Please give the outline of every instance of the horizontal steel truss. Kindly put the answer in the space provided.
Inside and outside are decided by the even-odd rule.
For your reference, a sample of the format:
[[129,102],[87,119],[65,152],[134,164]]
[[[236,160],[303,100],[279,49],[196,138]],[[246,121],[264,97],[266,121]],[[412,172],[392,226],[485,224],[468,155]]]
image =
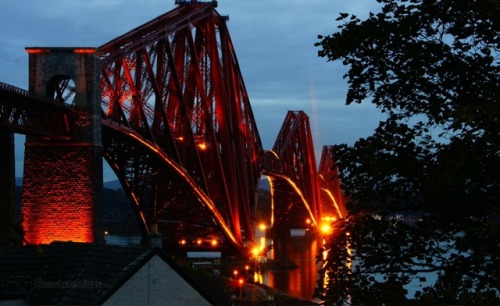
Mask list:
[[33,95],[22,89],[2,83],[0,83],[0,125],[12,130],[13,133],[18,133],[46,137],[53,139],[66,140],[70,138],[70,129],[72,117],[71,111],[62,104]]
[[274,213],[274,225],[279,227],[287,224],[295,226],[304,225],[308,218],[313,226],[317,226],[321,216],[320,196],[314,149],[308,116],[302,111],[289,111],[285,119],[272,150],[267,152],[265,157],[265,174],[272,178]]
[[[253,240],[253,227],[262,154],[262,146],[232,43],[223,17],[218,14],[211,4],[197,4],[179,7],[117,38],[99,48],[102,53],[102,76],[101,85],[103,116],[105,120],[123,128],[122,132],[141,140],[150,150],[146,155],[127,148],[121,148],[130,155],[126,161],[112,157],[120,155],[109,153],[111,166],[134,198],[146,230],[152,220],[167,217],[162,214],[165,207],[171,205],[172,194],[188,191],[195,194],[200,204],[211,213],[206,214],[206,224],[214,220],[224,229],[223,233],[229,241],[238,246],[243,244],[242,230],[248,240]],[[168,158],[168,163],[152,166],[149,162],[160,157]],[[183,184],[175,184],[179,176],[185,175]],[[154,179],[158,171],[162,180]],[[186,213],[185,219],[196,218]]]

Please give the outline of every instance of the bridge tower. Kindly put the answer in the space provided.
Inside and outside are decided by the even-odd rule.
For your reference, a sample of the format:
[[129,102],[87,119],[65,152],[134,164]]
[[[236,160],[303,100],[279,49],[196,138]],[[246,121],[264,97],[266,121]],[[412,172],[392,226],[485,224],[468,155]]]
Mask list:
[[[26,140],[22,197],[22,223],[25,234],[25,241],[29,244],[43,244],[55,241],[92,242],[99,243],[103,241],[102,209],[102,127],[99,84],[100,80],[100,62],[95,48],[26,48],[29,55],[29,88],[30,92],[46,96],[71,105],[76,109],[76,115],[68,123],[72,129],[70,141],[52,140],[40,137],[27,136]],[[69,95],[72,99],[68,100]]]

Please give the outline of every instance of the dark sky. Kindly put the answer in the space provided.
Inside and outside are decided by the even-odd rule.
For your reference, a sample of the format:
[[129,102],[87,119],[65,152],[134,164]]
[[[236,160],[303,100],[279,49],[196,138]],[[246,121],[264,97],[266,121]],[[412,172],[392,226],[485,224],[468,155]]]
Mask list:
[[[229,28],[264,148],[271,149],[288,110],[303,110],[309,116],[316,153],[319,159],[322,146],[343,143],[353,144],[356,139],[370,135],[382,116],[369,104],[345,106],[346,82],[342,77],[346,69],[339,63],[333,63],[317,57],[318,48],[314,47],[318,34],[331,34],[338,28],[335,19],[340,12],[351,12],[362,18],[370,11],[376,11],[377,5],[375,0],[336,1],[332,0],[219,0],[217,10],[220,14],[229,16]],[[174,8],[174,0],[0,0],[0,40],[2,44],[0,51],[0,82],[28,89],[28,57],[24,48],[30,46],[83,46],[96,47]],[[22,146],[23,139],[17,141]]]

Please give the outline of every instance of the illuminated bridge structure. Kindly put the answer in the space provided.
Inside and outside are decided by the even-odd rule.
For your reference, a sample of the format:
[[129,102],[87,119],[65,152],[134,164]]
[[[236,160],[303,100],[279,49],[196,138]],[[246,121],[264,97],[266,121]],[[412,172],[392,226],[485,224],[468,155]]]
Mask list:
[[345,206],[345,199],[341,189],[338,170],[334,153],[334,147],[325,145],[323,148],[318,171],[318,175],[320,190],[320,201],[322,204],[322,216],[325,221],[334,221],[338,218],[344,218],[347,214]]
[[324,146],[320,162],[320,169],[316,170],[316,160],[312,136],[308,116],[302,111],[289,111],[278,135],[272,150],[265,152],[263,172],[267,177],[270,184],[272,213],[271,226],[275,228],[315,228],[326,222],[345,217],[342,193],[340,189],[337,169],[334,159],[332,146]]
[[30,62],[30,92],[0,83],[0,178],[2,203],[0,208],[6,212],[13,206],[14,172],[13,134],[27,134],[22,199],[22,213],[25,243],[38,244],[57,240],[89,242],[102,242],[102,158],[106,160],[116,175],[129,198],[144,239],[157,229],[166,236],[167,243],[177,243],[183,236],[215,237],[231,248],[241,249],[252,243],[255,228],[258,191],[261,175],[268,175],[273,191],[274,224],[302,225],[307,218],[314,225],[318,224],[325,206],[332,206],[333,201],[320,203],[322,190],[329,189],[336,176],[325,175],[330,170],[332,159],[321,164],[322,177],[318,176],[308,118],[303,112],[289,112],[272,150],[264,152],[246,89],[226,23],[227,19],[215,10],[216,2],[179,1],[176,8],[97,48],[27,48]]

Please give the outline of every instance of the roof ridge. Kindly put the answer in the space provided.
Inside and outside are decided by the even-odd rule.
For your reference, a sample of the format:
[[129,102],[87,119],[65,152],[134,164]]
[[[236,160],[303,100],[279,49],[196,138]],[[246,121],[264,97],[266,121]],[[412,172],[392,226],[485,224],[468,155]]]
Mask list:
[[124,273],[119,281],[114,283],[114,285],[110,288],[102,295],[97,304],[101,305],[129,280],[136,272],[140,270],[140,268],[158,253],[158,248],[150,248],[125,246],[115,246],[113,247],[125,248],[129,248],[144,249],[145,252],[138,256],[132,261],[130,262],[124,270]]

